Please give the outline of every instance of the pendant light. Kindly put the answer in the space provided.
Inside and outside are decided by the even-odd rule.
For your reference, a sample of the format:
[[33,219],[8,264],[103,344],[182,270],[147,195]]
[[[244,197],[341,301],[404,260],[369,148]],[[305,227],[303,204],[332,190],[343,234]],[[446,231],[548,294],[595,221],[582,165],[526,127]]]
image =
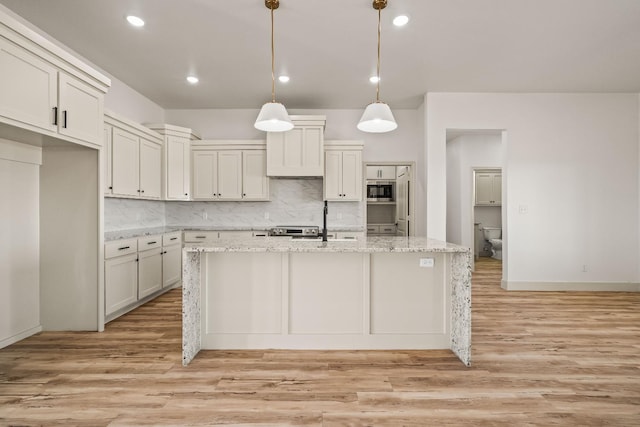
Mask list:
[[263,105],[254,125],[259,130],[270,132],[281,132],[293,129],[294,125],[289,116],[283,104],[276,102],[275,97],[275,71],[274,58],[275,54],[274,43],[274,10],[279,7],[279,0],[265,0],[265,6],[270,9],[271,19],[271,59],[272,93],[272,100]]
[[359,130],[372,133],[382,133],[391,131],[397,128],[397,124],[394,118],[390,108],[387,104],[381,101],[379,97],[380,87],[380,49],[381,27],[381,10],[387,6],[387,0],[373,0],[373,8],[378,11],[378,30],[377,73],[376,101],[367,106],[357,126]]

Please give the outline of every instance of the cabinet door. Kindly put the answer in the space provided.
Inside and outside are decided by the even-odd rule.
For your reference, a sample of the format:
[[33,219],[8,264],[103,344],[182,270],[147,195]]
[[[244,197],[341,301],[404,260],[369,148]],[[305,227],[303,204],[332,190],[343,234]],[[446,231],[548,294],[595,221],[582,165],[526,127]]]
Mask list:
[[355,201],[360,201],[362,198],[362,170],[361,151],[344,151],[342,154],[342,200]]
[[379,166],[378,168],[380,171],[380,179],[387,180],[395,180],[396,178],[396,167],[394,166]]
[[15,46],[4,39],[0,38],[0,116],[41,129],[49,131],[56,131],[57,127],[55,123],[54,110],[57,106],[57,70],[47,63],[33,55]]
[[166,186],[165,193],[165,198],[169,200],[188,200],[189,186],[189,150],[190,141],[185,138],[167,136],[165,143],[165,174],[164,185]]
[[153,142],[142,139],[140,141],[140,196],[145,198],[160,199],[161,195],[161,146]]
[[108,315],[137,301],[138,275],[137,254],[113,258],[105,261],[105,314]]
[[163,283],[162,287],[165,288],[169,287],[181,280],[182,266],[182,260],[181,255],[182,253],[180,244],[167,247],[164,246],[162,262],[162,277]]
[[269,179],[266,175],[266,150],[250,150],[243,152],[242,183],[243,192],[242,196],[243,200],[269,200]]
[[267,132],[267,175],[272,176],[323,176],[324,170],[324,139],[322,126],[300,126],[286,132]]
[[242,151],[218,151],[218,195],[219,200],[240,200],[242,197]]
[[104,185],[104,195],[112,193],[112,134],[113,127],[109,125],[104,125],[104,134],[102,158],[103,163],[103,167],[104,175],[103,173]]
[[113,195],[138,197],[140,188],[139,183],[139,138],[133,134],[118,128],[114,128],[112,135],[112,179],[113,187],[112,191]]
[[493,175],[490,173],[477,173],[475,183],[475,200],[477,205],[490,205],[493,195]]
[[217,196],[217,163],[218,155],[216,151],[198,151],[193,153],[192,174],[193,178],[192,185],[193,190],[192,193],[194,199],[205,200],[214,200]]
[[325,154],[325,168],[324,185],[325,199],[331,201],[342,200],[342,152],[338,151],[327,151]]
[[492,201],[493,199],[495,205],[501,205],[502,183],[502,177],[501,173],[495,173],[493,178],[492,185],[493,196]]
[[137,298],[141,299],[161,289],[163,284],[162,275],[162,261],[161,248],[154,249],[138,253],[139,258],[138,273],[138,289]]
[[103,132],[103,94],[77,79],[63,73],[59,73],[59,104],[60,114],[58,122],[58,133],[95,144],[101,145]]

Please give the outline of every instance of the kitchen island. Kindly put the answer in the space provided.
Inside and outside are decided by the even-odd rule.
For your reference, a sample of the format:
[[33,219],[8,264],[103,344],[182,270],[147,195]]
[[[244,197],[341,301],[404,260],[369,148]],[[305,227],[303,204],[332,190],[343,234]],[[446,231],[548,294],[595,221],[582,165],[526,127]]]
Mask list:
[[471,333],[471,277],[469,248],[420,237],[371,237],[359,240],[327,241],[271,237],[258,239],[220,239],[214,243],[188,244],[183,248],[183,365],[187,365],[201,349],[450,349],[466,365],[470,365]]

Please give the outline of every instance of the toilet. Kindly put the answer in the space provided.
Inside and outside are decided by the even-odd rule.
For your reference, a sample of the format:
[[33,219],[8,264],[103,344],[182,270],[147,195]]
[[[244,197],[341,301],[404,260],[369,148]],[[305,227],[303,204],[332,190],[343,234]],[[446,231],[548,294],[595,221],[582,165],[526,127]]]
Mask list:
[[492,258],[502,260],[502,243],[501,236],[502,232],[501,228],[491,227],[483,227],[483,233],[484,237],[491,245]]

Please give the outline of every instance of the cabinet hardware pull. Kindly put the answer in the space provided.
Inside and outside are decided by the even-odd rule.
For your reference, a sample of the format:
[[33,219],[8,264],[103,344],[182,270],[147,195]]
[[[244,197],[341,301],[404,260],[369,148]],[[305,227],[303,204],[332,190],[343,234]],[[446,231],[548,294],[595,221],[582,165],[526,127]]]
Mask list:
[[118,248],[118,250],[123,250],[130,249],[130,246],[126,246]]
[[109,186],[109,189],[112,190],[113,188],[113,186]]
[[205,236],[195,236],[195,238],[199,239],[203,239],[207,237]]
[[188,193],[184,193],[185,196],[188,196]]
[[156,241],[150,241],[152,242],[147,242],[148,245],[156,244],[158,242]]
[[63,110],[63,128],[67,128],[67,110]]
[[58,107],[56,106],[53,107],[54,117],[53,124],[57,126],[58,124]]
[[140,193],[140,190],[139,189],[136,191]]
[[173,237],[171,238],[169,239],[171,240],[177,240],[177,237]]
[[141,190],[141,193],[144,193],[144,190]]

